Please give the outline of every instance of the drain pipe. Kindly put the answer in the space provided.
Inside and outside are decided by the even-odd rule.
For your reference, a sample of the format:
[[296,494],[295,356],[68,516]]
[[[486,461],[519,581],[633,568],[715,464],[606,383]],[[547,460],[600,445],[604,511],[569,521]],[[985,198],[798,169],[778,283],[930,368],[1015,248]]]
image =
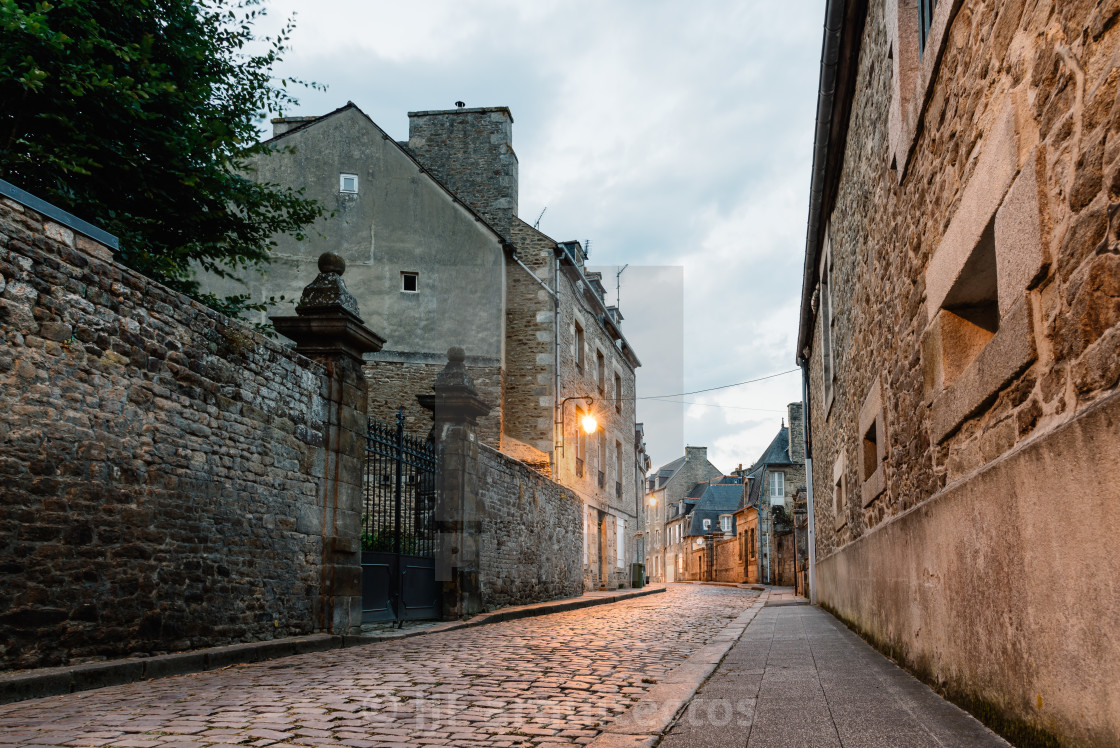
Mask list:
[[807,490],[808,550],[809,558],[808,581],[810,603],[814,605],[818,604],[818,597],[816,580],[815,509],[813,487],[812,449],[808,360],[803,356],[798,356],[798,364],[802,370],[803,412],[803,434]]

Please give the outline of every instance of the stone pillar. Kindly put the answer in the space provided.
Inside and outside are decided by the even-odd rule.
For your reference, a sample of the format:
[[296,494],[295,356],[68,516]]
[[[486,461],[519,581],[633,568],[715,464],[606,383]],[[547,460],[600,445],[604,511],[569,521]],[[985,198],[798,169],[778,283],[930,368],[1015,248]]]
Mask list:
[[276,331],[295,342],[297,351],[322,365],[325,371],[320,390],[326,409],[323,447],[325,454],[321,494],[322,569],[317,610],[321,630],[335,634],[356,634],[360,632],[362,605],[360,544],[364,458],[367,427],[367,383],[362,373],[363,353],[380,351],[385,341],[363,324],[356,301],[342,280],[346,262],[334,253],[324,253],[318,261],[319,275],[304,290],[294,316],[271,317]]
[[448,362],[433,384],[434,394],[417,395],[418,402],[431,412],[434,420],[433,431],[440,468],[435,519],[437,532],[436,581],[442,585],[442,615],[445,620],[464,618],[482,611],[480,576],[480,557],[482,538],[482,508],[478,484],[479,447],[476,435],[477,418],[488,414],[491,408],[481,400],[464,366],[465,353],[462,347],[453,347],[447,352]]

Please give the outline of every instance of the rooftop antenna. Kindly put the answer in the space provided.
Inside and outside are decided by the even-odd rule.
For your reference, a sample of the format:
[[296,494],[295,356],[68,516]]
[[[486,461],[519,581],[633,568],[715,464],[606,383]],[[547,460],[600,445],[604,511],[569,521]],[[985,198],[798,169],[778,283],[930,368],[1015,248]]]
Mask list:
[[620,277],[624,270],[628,268],[628,264],[627,264],[617,271],[616,276],[616,301],[615,305],[620,311]]
[[541,220],[547,209],[546,205],[541,211],[533,226],[534,229],[538,229]]
[[584,239],[584,249],[583,253],[585,258],[589,257],[591,244],[591,239]]

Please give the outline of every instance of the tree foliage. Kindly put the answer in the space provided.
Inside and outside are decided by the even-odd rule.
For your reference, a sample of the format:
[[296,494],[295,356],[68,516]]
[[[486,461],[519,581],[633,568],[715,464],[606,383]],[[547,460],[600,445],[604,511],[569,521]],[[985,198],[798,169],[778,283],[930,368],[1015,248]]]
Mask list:
[[[245,178],[246,158],[267,148],[258,142],[257,126],[266,111],[280,112],[297,102],[287,90],[291,80],[275,81],[271,69],[281,59],[292,29],[291,19],[274,37],[256,38],[252,25],[265,13],[257,0],[0,0],[0,177],[118,235],[122,262],[179,290],[198,295],[192,267],[223,275],[266,260],[272,234],[297,233],[322,214],[322,207],[289,188]],[[226,311],[235,311],[242,297],[224,303]]]

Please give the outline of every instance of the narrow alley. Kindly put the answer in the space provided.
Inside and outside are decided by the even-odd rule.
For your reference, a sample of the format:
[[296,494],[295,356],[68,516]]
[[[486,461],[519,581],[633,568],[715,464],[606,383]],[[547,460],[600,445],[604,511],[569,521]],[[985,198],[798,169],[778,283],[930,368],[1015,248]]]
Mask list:
[[[798,604],[793,594],[718,586],[673,584],[662,593],[601,606],[351,648],[0,706],[0,746],[99,746],[187,748],[234,745],[271,746],[502,746],[655,745],[662,722],[676,719],[662,745],[674,747],[732,745],[1003,745],[1000,739],[883,658],[821,610]],[[668,711],[659,715],[655,705],[634,719],[632,713],[667,694]],[[722,662],[686,708],[680,709],[721,658]],[[872,706],[868,699],[879,703],[858,719],[848,706]]]

